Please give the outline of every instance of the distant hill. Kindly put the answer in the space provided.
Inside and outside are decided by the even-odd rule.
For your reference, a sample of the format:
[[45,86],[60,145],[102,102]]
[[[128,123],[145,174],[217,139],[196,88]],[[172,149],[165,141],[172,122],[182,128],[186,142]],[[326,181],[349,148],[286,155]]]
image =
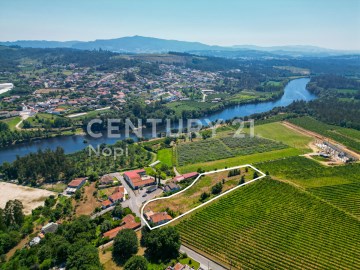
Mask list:
[[359,54],[360,51],[340,51],[327,49],[314,46],[304,46],[300,45],[290,46],[285,46],[263,47],[252,45],[237,45],[229,47],[221,46],[213,46],[197,42],[193,42],[163,39],[150,37],[136,36],[111,39],[101,39],[93,41],[65,41],[27,40],[22,40],[11,42],[8,41],[0,42],[0,45],[10,46],[14,45],[23,47],[42,48],[59,48],[61,47],[85,50],[97,50],[101,49],[115,52],[128,53],[162,53],[171,51],[182,52],[190,52],[205,55],[226,57],[230,58],[253,57],[269,57],[284,56],[291,57],[314,56],[329,56],[345,54]]

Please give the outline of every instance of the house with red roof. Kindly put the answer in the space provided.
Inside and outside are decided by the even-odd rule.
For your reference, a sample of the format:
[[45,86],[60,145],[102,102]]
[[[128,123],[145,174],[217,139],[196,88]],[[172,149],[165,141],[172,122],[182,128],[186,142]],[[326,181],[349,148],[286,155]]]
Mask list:
[[126,200],[126,196],[127,192],[125,188],[122,186],[118,187],[116,187],[112,195],[108,196],[108,200],[103,201],[102,204],[102,208],[104,209],[116,204],[117,203],[121,202]]
[[73,194],[85,184],[87,179],[88,178],[84,177],[82,178],[77,178],[72,180],[68,185],[67,189],[64,191],[68,194]]
[[172,217],[166,212],[159,212],[161,213],[156,213],[150,216],[150,221],[156,225],[160,225],[168,222],[168,221],[172,220]]
[[104,233],[103,235],[104,239],[106,237],[108,237],[110,240],[115,238],[119,231],[123,230],[124,229],[130,229],[134,230],[140,227],[141,227],[141,223],[135,221],[135,217],[133,215],[129,214],[125,216],[122,221],[122,225],[113,229],[109,231]]
[[147,175],[144,169],[137,169],[139,170],[135,170],[126,172],[123,174],[124,178],[131,187],[133,189],[138,189],[142,187],[152,185],[156,183],[155,178],[152,177]]

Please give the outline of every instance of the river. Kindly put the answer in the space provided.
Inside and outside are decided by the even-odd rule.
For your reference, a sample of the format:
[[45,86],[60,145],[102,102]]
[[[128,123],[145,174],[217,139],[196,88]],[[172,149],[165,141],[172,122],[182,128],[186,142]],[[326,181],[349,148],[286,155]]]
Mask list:
[[[299,79],[295,79],[289,82],[285,88],[283,97],[275,101],[255,104],[236,105],[205,117],[204,118],[214,121],[218,119],[226,120],[250,115],[256,113],[260,113],[268,111],[276,107],[282,106],[286,106],[297,100],[302,100],[309,101],[317,98],[305,88],[310,79],[308,78],[301,78]],[[85,139],[96,148],[96,145],[103,143],[109,144],[113,144],[120,139],[114,138],[109,138],[105,136],[101,138],[97,139],[84,135],[76,135],[72,136],[65,136],[46,139],[14,145],[0,149],[0,165],[6,161],[9,162],[15,161],[17,155],[23,156],[31,152],[36,152],[39,148],[44,149],[49,148],[54,150],[56,147],[60,146],[64,149],[66,153],[71,153],[85,148],[87,144],[83,144]],[[143,137],[151,137],[151,130],[143,130]]]

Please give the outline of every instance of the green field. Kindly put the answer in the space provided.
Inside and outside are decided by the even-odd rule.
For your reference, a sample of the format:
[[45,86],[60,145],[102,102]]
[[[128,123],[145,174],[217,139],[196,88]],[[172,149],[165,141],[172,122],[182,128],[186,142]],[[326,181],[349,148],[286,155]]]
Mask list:
[[356,151],[360,152],[360,131],[353,129],[344,128],[336,126],[326,124],[310,117],[299,117],[301,118],[296,118],[288,120],[289,122],[308,130],[315,132],[326,137],[328,137]]
[[7,123],[11,131],[13,131],[17,128],[15,126],[21,121],[21,117],[19,116],[15,116],[17,117],[13,117],[1,120],[2,122]]
[[304,157],[293,157],[291,158],[258,164],[257,165],[259,169],[269,172],[271,176],[281,179],[286,179],[306,189],[317,196],[354,215],[360,217],[360,163],[333,167],[326,167],[316,162]]
[[158,149],[157,155],[157,159],[163,164],[165,164],[169,166],[169,167],[173,167],[173,161],[172,163],[173,157],[173,149],[171,148],[167,148],[159,150]]
[[224,159],[240,155],[248,155],[256,153],[261,153],[286,148],[287,146],[281,143],[271,140],[255,137],[252,138],[248,136],[241,138],[228,137],[216,138],[198,141],[190,143],[185,143],[177,145],[177,157],[179,166],[184,166],[184,165],[217,160]]
[[267,161],[281,159],[288,157],[296,156],[302,153],[298,149],[292,148],[286,148],[284,149],[278,150],[262,153],[258,153],[249,155],[233,157],[233,158],[224,159],[208,162],[204,162],[193,164],[189,164],[178,168],[178,171],[182,173],[197,171],[198,167],[206,171],[210,171],[212,170],[219,169],[227,167],[237,166],[240,164],[252,164]]
[[226,265],[232,264],[232,268],[239,269],[358,269],[360,264],[360,222],[326,203],[288,184],[268,179],[264,179],[238,189],[192,215],[185,217],[177,226],[182,238],[182,242],[199,252],[203,252]]
[[[266,124],[260,125],[255,125],[255,135],[275,140],[279,141],[292,147],[304,150],[304,152],[308,152],[309,150],[308,144],[312,141],[312,138],[303,135],[297,132],[286,127],[277,121],[273,123]],[[245,131],[249,132],[247,128]]]

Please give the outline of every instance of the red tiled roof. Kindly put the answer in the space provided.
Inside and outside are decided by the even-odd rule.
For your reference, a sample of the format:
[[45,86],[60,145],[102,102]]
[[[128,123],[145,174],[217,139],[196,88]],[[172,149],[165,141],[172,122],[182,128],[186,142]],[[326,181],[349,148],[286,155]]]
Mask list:
[[102,202],[102,205],[106,207],[112,204],[113,203],[109,200],[106,200]]
[[178,263],[174,266],[174,270],[182,270],[185,266],[180,263]]
[[168,212],[161,212],[159,213],[153,214],[150,218],[153,223],[158,223],[162,221],[172,220],[172,217],[171,216],[166,213]]
[[114,202],[115,202],[122,199],[124,197],[124,193],[120,192],[117,192],[115,193],[110,196],[109,197],[110,200]]
[[113,193],[113,194],[119,192],[125,193],[125,189],[122,185],[121,187],[116,187]]
[[123,225],[115,228],[103,234],[103,237],[107,237],[110,239],[111,239],[115,238],[119,231],[120,231],[124,229],[135,229],[141,226],[141,223],[139,223],[135,222],[135,218],[133,215],[129,214],[123,218]]
[[198,173],[196,172],[190,172],[192,173],[188,173],[178,176],[174,177],[173,180],[176,181],[180,181],[194,177],[198,176]]
[[155,180],[153,177],[149,177],[146,179],[142,179],[140,175],[138,174],[143,173],[146,171],[143,169],[139,169],[137,170],[129,171],[124,173],[130,180],[131,181],[133,186],[136,187],[150,184],[155,182]]
[[84,180],[85,182],[86,178],[77,178],[73,180],[67,185],[70,186],[77,187],[81,185],[83,182]]

